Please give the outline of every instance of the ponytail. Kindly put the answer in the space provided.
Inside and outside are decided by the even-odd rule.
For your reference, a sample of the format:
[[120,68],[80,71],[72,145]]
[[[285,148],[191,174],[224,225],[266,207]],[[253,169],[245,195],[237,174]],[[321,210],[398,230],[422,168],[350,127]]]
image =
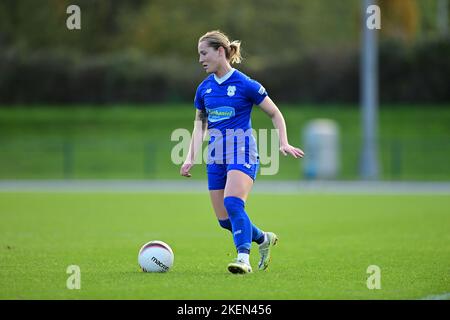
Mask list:
[[232,64],[236,63],[237,64],[241,63],[242,59],[241,52],[240,46],[241,48],[241,42],[237,40],[234,40],[234,41],[230,43],[229,58],[230,63]]

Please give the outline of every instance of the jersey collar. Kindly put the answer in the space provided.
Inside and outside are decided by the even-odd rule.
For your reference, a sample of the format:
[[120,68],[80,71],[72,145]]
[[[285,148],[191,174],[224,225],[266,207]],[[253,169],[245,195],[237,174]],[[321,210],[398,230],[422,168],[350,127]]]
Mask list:
[[233,67],[229,72],[222,77],[220,78],[215,75],[217,74],[214,74],[214,78],[217,83],[220,84],[221,84],[230,78],[233,73],[234,73],[235,69]]

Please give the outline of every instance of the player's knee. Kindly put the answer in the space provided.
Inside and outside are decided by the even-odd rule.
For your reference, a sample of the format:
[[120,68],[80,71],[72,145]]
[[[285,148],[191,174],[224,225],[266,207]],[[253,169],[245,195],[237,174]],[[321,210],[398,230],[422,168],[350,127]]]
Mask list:
[[244,210],[245,203],[242,199],[235,197],[230,197],[225,197],[224,201],[224,205],[230,218],[232,218],[241,214]]

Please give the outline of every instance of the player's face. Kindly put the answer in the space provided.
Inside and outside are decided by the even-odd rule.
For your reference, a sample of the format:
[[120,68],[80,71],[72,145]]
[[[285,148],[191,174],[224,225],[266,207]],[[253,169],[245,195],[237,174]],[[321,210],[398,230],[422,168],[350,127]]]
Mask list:
[[209,46],[208,45],[206,41],[203,41],[198,44],[199,61],[202,66],[207,73],[216,73],[219,68],[222,58],[220,52],[220,50],[217,50]]

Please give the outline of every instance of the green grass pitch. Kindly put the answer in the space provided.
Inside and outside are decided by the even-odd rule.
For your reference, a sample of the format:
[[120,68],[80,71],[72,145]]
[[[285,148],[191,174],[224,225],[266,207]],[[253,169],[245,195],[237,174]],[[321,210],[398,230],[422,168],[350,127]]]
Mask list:
[[[356,299],[416,299],[450,292],[450,200],[449,196],[417,195],[276,195],[252,194],[246,208],[253,222],[265,230],[277,232],[281,241],[274,249],[272,262],[267,272],[256,271],[258,252],[254,244],[251,259],[255,272],[246,276],[229,274],[225,267],[236,256],[230,233],[220,228],[214,216],[207,194],[103,193],[5,193],[0,193],[0,299]],[[143,243],[157,239],[169,243],[175,252],[175,266],[166,274],[147,274],[139,271],[136,254]],[[69,265],[79,265],[81,272],[81,290],[70,290],[66,288],[67,275],[66,270]],[[381,270],[381,289],[369,290],[366,285],[368,265],[378,265]]]

